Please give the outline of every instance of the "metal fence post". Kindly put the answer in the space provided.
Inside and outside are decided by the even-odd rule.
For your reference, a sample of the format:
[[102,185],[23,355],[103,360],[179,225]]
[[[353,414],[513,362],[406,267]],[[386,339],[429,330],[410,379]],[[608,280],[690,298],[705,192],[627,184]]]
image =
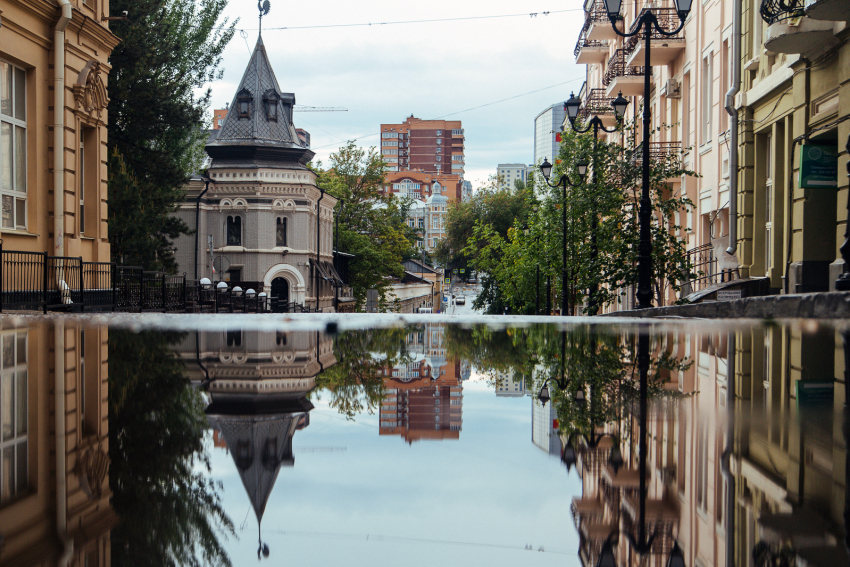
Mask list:
[[116,312],[117,294],[116,286],[117,274],[117,264],[113,263],[111,266],[110,275],[110,282],[112,293],[112,312]]
[[186,295],[187,297],[186,280],[186,274],[184,271],[182,278],[182,311],[185,312],[186,310],[187,304]]
[[48,309],[47,292],[48,270],[48,257],[46,251],[43,256],[42,273],[43,278],[42,287],[43,313],[47,314]]
[[80,290],[80,308],[81,312],[84,312],[86,303],[85,298],[85,294],[84,277],[85,277],[83,261],[82,257],[78,257],[79,266]]

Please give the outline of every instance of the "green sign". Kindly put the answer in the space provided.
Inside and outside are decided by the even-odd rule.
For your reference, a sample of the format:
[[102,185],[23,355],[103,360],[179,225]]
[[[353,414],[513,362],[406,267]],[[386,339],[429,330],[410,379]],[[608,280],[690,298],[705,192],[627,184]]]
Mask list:
[[800,380],[796,382],[796,399],[798,407],[809,406],[819,406],[823,404],[832,405],[834,397],[834,380],[818,380],[814,381],[810,380],[805,381]]
[[800,188],[837,188],[837,181],[838,165],[836,148],[832,146],[811,144],[802,146],[801,151],[800,178]]

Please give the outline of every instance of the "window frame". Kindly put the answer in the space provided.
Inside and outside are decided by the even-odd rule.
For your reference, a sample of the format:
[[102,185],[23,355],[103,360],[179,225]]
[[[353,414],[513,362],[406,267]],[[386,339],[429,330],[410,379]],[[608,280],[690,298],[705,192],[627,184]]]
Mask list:
[[[226,246],[242,246],[243,235],[242,232],[243,226],[242,220],[240,215],[228,215],[226,220],[225,229],[225,240]],[[238,235],[238,243],[231,243],[231,224],[238,227],[239,230]]]
[[[5,225],[5,218],[0,218],[0,227],[4,230],[27,230],[28,189],[27,114],[27,70],[6,60],[0,59],[0,100],[5,89],[9,97],[9,115],[0,106],[0,207],[7,198],[11,200],[9,214],[11,226]],[[1,132],[8,127],[8,139],[12,146],[8,156],[8,163],[4,164],[3,148],[4,138]],[[8,188],[4,187],[3,172],[7,164],[10,168]],[[11,83],[6,87],[5,83],[11,79]],[[20,80],[22,87],[17,87]]]

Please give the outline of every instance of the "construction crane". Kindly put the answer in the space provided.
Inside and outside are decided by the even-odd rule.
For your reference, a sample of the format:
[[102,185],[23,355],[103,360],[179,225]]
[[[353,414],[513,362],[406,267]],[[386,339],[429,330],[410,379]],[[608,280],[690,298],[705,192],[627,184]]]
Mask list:
[[348,111],[348,109],[340,107],[318,107],[299,105],[294,106],[294,112],[339,112]]

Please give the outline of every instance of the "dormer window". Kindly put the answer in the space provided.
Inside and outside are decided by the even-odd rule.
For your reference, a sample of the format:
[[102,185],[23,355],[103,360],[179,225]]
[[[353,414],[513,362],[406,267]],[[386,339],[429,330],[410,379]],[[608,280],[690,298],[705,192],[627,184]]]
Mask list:
[[237,99],[238,119],[250,119],[250,107],[253,100],[251,93],[246,89],[244,89],[238,93]]
[[276,122],[278,119],[278,110],[280,97],[272,88],[264,94],[264,102],[267,118],[270,121]]

